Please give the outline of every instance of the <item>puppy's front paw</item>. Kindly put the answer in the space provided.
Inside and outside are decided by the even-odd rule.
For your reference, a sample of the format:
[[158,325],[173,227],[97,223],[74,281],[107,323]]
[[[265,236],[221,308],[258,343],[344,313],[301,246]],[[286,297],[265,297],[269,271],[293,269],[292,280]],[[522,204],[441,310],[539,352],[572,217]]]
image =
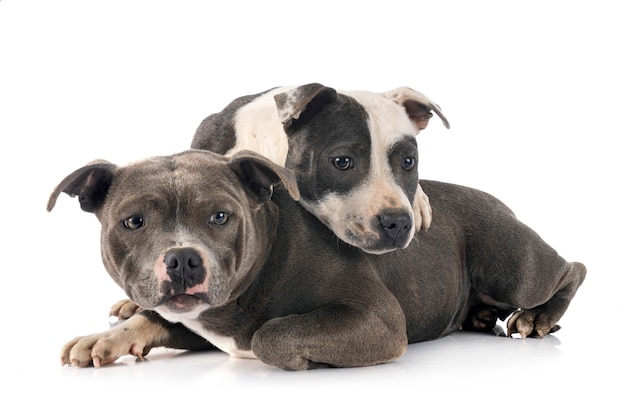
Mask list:
[[428,197],[424,192],[420,184],[418,186],[413,202],[413,208],[415,224],[415,231],[418,232],[421,230],[428,230],[432,222],[432,210]]
[[122,299],[114,304],[110,309],[109,316],[117,317],[120,320],[126,320],[135,314],[140,312],[144,309],[138,305],[134,302],[128,299]]
[[509,337],[517,333],[523,338],[530,337],[537,337],[541,338],[550,333],[558,331],[561,327],[546,313],[544,313],[542,309],[536,308],[538,309],[520,310],[514,312],[507,322],[507,333]]

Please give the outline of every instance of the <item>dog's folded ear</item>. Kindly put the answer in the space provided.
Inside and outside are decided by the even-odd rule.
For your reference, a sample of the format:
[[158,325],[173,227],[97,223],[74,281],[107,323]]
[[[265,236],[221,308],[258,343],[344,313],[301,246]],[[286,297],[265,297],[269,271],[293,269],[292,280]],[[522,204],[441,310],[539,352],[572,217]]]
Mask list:
[[286,129],[303,124],[314,116],[325,105],[337,99],[337,93],[335,89],[316,83],[312,83],[278,94],[274,98],[277,107],[279,119]]
[[270,200],[273,192],[273,187],[282,183],[294,200],[299,200],[299,192],[295,176],[292,171],[278,165],[266,158],[252,151],[247,150],[243,150],[234,154],[228,163],[230,167],[237,175],[245,186],[264,201]]
[[407,87],[400,87],[382,94],[385,97],[394,101],[403,106],[415,129],[416,133],[427,127],[429,121],[432,116],[432,110],[436,113],[442,121],[445,127],[449,129],[450,125],[447,119],[443,114],[440,107],[422,93]]
[[63,192],[72,197],[78,196],[81,209],[87,212],[92,212],[102,205],[111,183],[114,171],[117,167],[116,165],[104,160],[96,160],[75,171],[68,176],[55,188],[50,197],[47,206],[47,211],[51,211],[54,207],[58,196]]

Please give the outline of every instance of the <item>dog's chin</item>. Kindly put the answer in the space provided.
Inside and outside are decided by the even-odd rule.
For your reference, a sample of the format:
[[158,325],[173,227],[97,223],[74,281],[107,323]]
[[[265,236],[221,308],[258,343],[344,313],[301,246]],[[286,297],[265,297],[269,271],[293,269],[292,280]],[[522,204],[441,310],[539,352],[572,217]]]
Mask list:
[[179,294],[173,296],[169,298],[160,305],[161,308],[169,312],[179,314],[183,314],[193,312],[197,312],[201,308],[208,306],[204,301],[197,297],[193,295],[183,294]]
[[364,238],[356,236],[350,232],[346,232],[344,237],[340,238],[346,243],[354,247],[358,248],[367,253],[370,254],[380,255],[399,250],[405,249],[410,244],[411,240],[398,240],[375,238]]
[[366,253],[376,255],[381,255],[394,251],[399,249],[397,247],[384,249],[380,248],[358,247]]

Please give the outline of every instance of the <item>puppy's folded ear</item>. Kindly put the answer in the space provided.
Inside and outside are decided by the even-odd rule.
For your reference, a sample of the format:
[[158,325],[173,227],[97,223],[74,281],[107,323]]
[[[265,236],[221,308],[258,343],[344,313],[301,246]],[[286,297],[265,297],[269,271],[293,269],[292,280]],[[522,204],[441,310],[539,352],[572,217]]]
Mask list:
[[413,125],[417,134],[421,130],[426,128],[432,115],[431,110],[435,112],[441,119],[445,127],[449,129],[450,125],[447,119],[443,114],[440,107],[422,93],[407,87],[400,87],[382,94],[385,97],[394,101],[403,106]]
[[299,200],[299,192],[295,176],[292,171],[278,165],[266,158],[252,151],[245,150],[237,152],[233,155],[228,163],[230,167],[237,175],[245,186],[264,201],[271,199],[274,186],[282,183],[294,200]]
[[274,98],[277,108],[279,118],[285,129],[295,128],[305,123],[318,113],[323,106],[338,99],[336,90],[317,83],[312,83],[278,94]]
[[93,212],[102,205],[111,184],[113,173],[117,166],[107,161],[101,160],[96,160],[75,171],[68,176],[55,188],[50,197],[47,206],[47,211],[51,211],[54,207],[58,196],[63,192],[72,197],[78,196],[81,209],[87,212]]

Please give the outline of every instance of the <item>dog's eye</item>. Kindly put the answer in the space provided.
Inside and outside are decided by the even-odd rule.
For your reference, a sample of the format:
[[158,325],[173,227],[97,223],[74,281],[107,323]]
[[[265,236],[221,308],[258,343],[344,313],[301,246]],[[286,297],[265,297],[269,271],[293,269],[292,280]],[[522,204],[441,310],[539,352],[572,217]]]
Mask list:
[[227,213],[223,212],[219,212],[214,214],[210,217],[209,221],[211,224],[222,225],[226,224],[228,222],[230,215]]
[[145,223],[143,217],[139,216],[133,216],[123,220],[123,225],[128,229],[132,230],[136,230],[144,226]]
[[336,157],[332,158],[332,162],[334,166],[338,169],[343,170],[347,170],[353,168],[353,162],[352,158],[344,156],[339,156],[341,157]]
[[415,165],[415,158],[410,156],[404,159],[403,162],[402,166],[403,170],[408,171],[412,169]]

